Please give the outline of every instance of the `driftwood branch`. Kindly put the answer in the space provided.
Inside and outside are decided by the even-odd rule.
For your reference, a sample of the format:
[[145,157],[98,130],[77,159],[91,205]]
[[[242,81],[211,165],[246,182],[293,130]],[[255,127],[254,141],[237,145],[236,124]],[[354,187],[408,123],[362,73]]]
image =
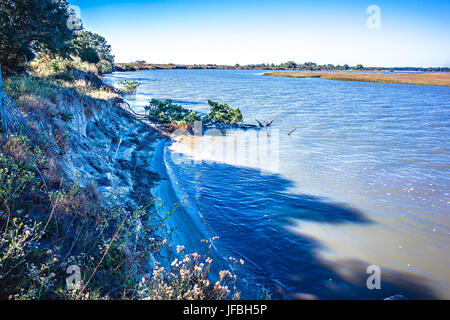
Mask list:
[[255,122],[256,120],[260,128],[268,127],[277,119],[275,118],[270,121],[268,123],[267,121],[263,121],[264,123],[264,124],[258,120],[256,119],[255,118]]
[[296,132],[297,127],[293,129],[288,133],[288,135],[292,135],[290,134],[293,133],[295,130]]
[[260,128],[263,128],[264,126],[259,120],[255,119],[255,122],[256,120]]

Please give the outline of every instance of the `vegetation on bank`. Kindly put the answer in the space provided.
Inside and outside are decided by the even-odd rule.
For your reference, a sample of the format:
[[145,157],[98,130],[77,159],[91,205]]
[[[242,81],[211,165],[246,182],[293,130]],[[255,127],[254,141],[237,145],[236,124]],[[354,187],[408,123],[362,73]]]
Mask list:
[[[207,253],[201,255],[197,253],[187,254],[182,246],[177,247],[177,253],[170,262],[158,262],[163,254],[168,255],[172,251],[170,242],[159,229],[164,228],[165,220],[158,217],[152,209],[154,205],[151,201],[145,206],[126,208],[112,198],[102,202],[94,186],[82,187],[76,182],[63,182],[52,167],[51,158],[24,136],[16,135],[1,140],[0,167],[0,299],[224,299],[230,297],[230,291],[236,299],[239,294],[231,287],[237,278],[227,270],[221,271],[218,282],[213,283],[208,279],[212,260]],[[70,282],[71,270],[80,270],[80,282]],[[205,240],[205,248],[214,240]]]
[[[124,248],[128,241],[126,234],[132,230],[133,225],[144,213],[144,208],[135,208],[127,213],[127,218],[119,230],[125,211],[118,203],[111,202],[107,205],[103,205],[94,186],[82,187],[75,181],[68,181],[63,178],[59,164],[59,155],[67,149],[66,132],[52,131],[52,123],[45,123],[45,119],[56,121],[58,117],[45,114],[54,111],[52,104],[73,99],[85,100],[88,104],[93,95],[103,95],[107,99],[112,93],[87,83],[80,83],[79,79],[70,81],[68,73],[43,77],[19,75],[5,79],[5,91],[16,100],[22,112],[31,114],[44,120],[44,127],[49,126],[54,141],[59,152],[54,151],[50,142],[43,140],[39,128],[32,125],[27,133],[29,137],[20,134],[7,137],[2,134],[0,144],[0,299],[59,299],[116,297],[117,293],[107,295],[103,288],[111,290],[116,284],[129,279],[125,277]],[[92,278],[86,289],[68,290],[65,281],[68,276],[65,271],[69,265],[77,265],[82,271],[82,279]],[[59,116],[66,122],[71,122],[71,116],[68,112]],[[111,253],[104,256],[105,250]]]
[[189,126],[193,125],[195,121],[202,121],[203,125],[226,124],[237,124],[243,121],[242,113],[239,108],[233,109],[226,104],[222,104],[209,100],[208,103],[210,106],[210,113],[202,117],[197,111],[190,110],[185,108],[180,105],[174,104],[171,99],[164,100],[152,99],[149,105],[145,107],[146,112],[148,115],[149,120],[157,123],[170,124],[181,126]]
[[69,16],[68,7],[66,1],[42,0],[1,0],[0,5],[0,63],[4,72],[8,73],[26,71],[25,55],[31,61],[34,57],[36,52],[50,52],[56,55],[66,56],[68,47],[67,44],[72,39],[73,31],[67,27],[67,23]]
[[230,107],[226,104],[223,104],[209,100],[207,101],[210,106],[210,113],[202,121],[207,124],[213,123],[234,124],[242,122],[243,119],[242,114],[239,108],[234,109]]
[[321,78],[331,80],[353,81],[370,82],[387,83],[410,84],[424,85],[445,86],[450,86],[450,73],[426,73],[422,74],[402,73],[362,73],[340,72],[327,73],[325,72],[303,72],[299,73],[291,72],[267,72],[263,75],[272,76],[302,78]]
[[28,76],[24,74],[11,76],[4,81],[4,91],[13,98],[21,109],[26,113],[35,111],[46,112],[50,111],[50,105],[66,100],[75,99],[73,98],[85,99],[88,104],[89,98],[105,100],[121,97],[112,88],[104,84],[98,76],[93,73],[85,73],[79,70],[70,69],[64,72],[57,73],[46,76],[35,76],[37,75]]
[[0,64],[5,75],[27,71],[26,61],[32,61],[37,56],[51,61],[55,68],[66,67],[71,64],[78,66],[88,63],[95,66],[96,72],[101,73],[111,72],[115,58],[111,53],[111,48],[104,38],[97,34],[84,30],[81,24],[70,25],[70,21],[78,19],[66,0],[1,0],[0,5]]
[[[95,185],[83,185],[65,175],[62,164],[63,157],[69,153],[72,141],[77,141],[78,130],[69,130],[69,124],[76,120],[69,108],[75,104],[82,106],[87,119],[103,102],[121,98],[115,90],[102,82],[98,75],[112,70],[113,56],[104,38],[79,28],[69,30],[67,21],[73,13],[64,0],[5,0],[0,2],[0,62],[4,75],[4,89],[13,99],[26,117],[29,126],[26,131],[8,136],[0,130],[0,299],[221,299],[238,297],[234,284],[236,277],[227,270],[221,271],[215,284],[210,281],[210,268],[212,261],[207,254],[213,240],[205,240],[205,253],[185,253],[183,246],[173,249],[170,239],[171,232],[165,226],[171,212],[155,214],[159,211],[151,196],[139,193],[140,205],[122,203],[115,193],[102,194]],[[26,59],[30,62],[27,72]]]
[[[5,89],[17,102],[22,111],[38,117],[45,127],[49,126],[59,151],[53,150],[51,142],[41,139],[40,128],[32,126],[32,133],[30,137],[20,134],[7,137],[0,134],[0,299],[214,299],[237,298],[239,294],[234,288],[235,276],[225,269],[218,275],[219,281],[214,283],[210,279],[210,269],[212,262],[208,255],[208,242],[213,240],[205,240],[205,253],[184,253],[181,246],[175,255],[165,223],[171,213],[167,213],[162,218],[156,213],[158,209],[151,197],[141,195],[141,199],[148,199],[142,205],[132,207],[124,205],[112,194],[105,199],[94,185],[82,186],[76,181],[71,181],[63,176],[59,161],[61,154],[66,152],[69,145],[66,141],[68,132],[53,131],[50,121],[74,121],[69,112],[61,113],[56,116],[45,114],[54,110],[51,104],[60,104],[58,108],[64,111],[61,101],[83,101],[88,106],[101,95],[105,101],[118,95],[108,87],[96,84],[95,78],[81,71],[68,70],[62,73],[39,77],[22,75],[12,76],[5,80]],[[66,281],[74,269],[70,266],[81,269],[81,286],[73,288],[68,287]]]
[[192,125],[196,121],[200,121],[201,119],[200,115],[195,111],[190,110],[182,107],[182,106],[175,104],[169,99],[164,100],[152,99],[147,107],[145,106],[146,113],[148,114],[148,119],[153,122],[160,123],[172,124],[181,126],[186,125]]
[[137,88],[141,84],[137,81],[133,80],[124,80],[120,81],[120,88],[118,89],[120,93],[126,94],[130,94],[135,92]]

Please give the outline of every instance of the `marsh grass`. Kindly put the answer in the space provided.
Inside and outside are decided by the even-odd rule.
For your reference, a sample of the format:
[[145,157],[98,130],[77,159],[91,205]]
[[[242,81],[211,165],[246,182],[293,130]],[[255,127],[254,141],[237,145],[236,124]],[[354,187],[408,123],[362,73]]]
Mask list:
[[272,76],[302,78],[321,78],[330,80],[353,81],[386,83],[409,84],[425,85],[444,86],[450,86],[450,73],[445,72],[439,73],[425,73],[421,74],[405,73],[370,73],[336,72],[267,72],[263,75]]

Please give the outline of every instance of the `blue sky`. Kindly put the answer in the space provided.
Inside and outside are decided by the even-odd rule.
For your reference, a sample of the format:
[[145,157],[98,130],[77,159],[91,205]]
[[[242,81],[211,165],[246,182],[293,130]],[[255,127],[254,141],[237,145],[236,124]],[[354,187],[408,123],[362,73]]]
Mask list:
[[[286,61],[326,63],[374,66],[450,66],[450,1],[348,1],[341,3],[335,1],[253,0],[146,1],[142,0],[123,1],[115,0],[69,0],[70,4],[80,6],[82,22],[86,29],[103,35],[112,46],[117,62],[131,62],[139,59],[154,63],[180,63],[193,64],[208,63],[223,64],[278,63]],[[371,4],[380,7],[380,29],[368,29],[366,22],[370,15],[365,11]]]

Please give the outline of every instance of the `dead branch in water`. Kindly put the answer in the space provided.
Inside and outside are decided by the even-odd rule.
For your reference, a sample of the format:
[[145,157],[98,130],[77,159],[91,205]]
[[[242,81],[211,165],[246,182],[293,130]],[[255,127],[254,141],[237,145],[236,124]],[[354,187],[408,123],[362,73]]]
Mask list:
[[256,120],[260,128],[263,128],[264,126],[261,122],[256,119],[255,118],[255,122]]
[[288,135],[292,135],[290,134],[293,133],[297,128],[297,127],[293,129],[288,133]]
[[255,122],[256,120],[260,128],[268,127],[274,122],[276,118],[275,118],[269,122],[264,121],[263,120],[264,124],[259,121],[260,120],[255,119]]
[[275,118],[269,122],[264,121],[266,125],[266,127],[268,127],[274,122],[276,118]]

